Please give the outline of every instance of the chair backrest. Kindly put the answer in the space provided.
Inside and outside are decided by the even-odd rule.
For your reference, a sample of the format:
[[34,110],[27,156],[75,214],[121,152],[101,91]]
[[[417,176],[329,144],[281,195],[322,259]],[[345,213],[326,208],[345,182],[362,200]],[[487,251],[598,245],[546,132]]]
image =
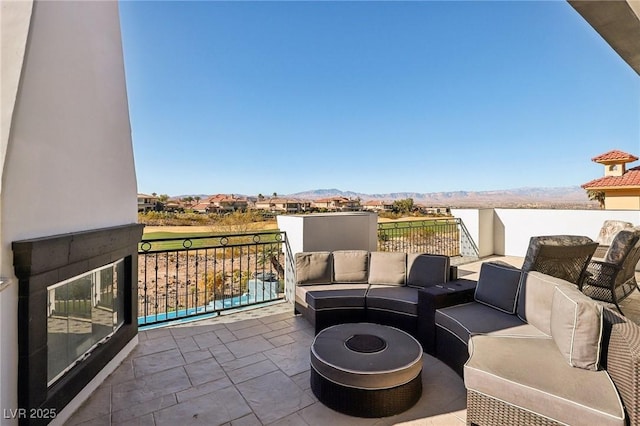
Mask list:
[[625,229],[633,228],[634,226],[632,223],[624,221],[618,220],[605,220],[601,228],[598,236],[596,240],[600,245],[605,246],[609,246],[615,237],[618,232]]
[[586,268],[597,247],[598,243],[585,236],[558,235],[554,236],[539,236],[531,238],[522,268],[524,272],[537,271],[580,285],[585,275]]
[[622,284],[634,277],[636,265],[640,258],[640,227],[625,229],[618,232],[612,241],[604,257],[604,261],[610,263],[620,266],[621,270],[616,279],[616,285]]

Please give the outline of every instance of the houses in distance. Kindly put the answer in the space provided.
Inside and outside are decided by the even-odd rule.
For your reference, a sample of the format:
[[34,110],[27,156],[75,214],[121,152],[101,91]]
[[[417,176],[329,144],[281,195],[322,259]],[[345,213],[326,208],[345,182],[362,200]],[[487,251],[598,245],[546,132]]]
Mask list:
[[[272,214],[293,214],[313,212],[343,212],[356,211],[393,212],[396,208],[393,201],[381,201],[377,200],[363,201],[358,198],[349,198],[340,196],[323,198],[313,200],[281,197],[247,197],[230,194],[218,194],[204,198],[200,197],[170,198],[163,196],[144,194],[138,194],[138,212],[156,211],[179,212],[191,212],[205,214],[223,214],[238,211],[245,211],[254,210]],[[422,213],[447,214],[451,211],[446,207],[428,207],[414,204],[414,210]]]

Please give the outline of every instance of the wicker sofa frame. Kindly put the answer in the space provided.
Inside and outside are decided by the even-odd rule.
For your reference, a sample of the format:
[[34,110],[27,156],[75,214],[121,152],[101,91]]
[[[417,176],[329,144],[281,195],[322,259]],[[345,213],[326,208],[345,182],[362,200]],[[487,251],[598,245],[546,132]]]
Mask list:
[[[640,328],[607,308],[603,309],[603,359],[602,364],[609,374],[615,385],[623,401],[629,425],[636,426],[640,424]],[[467,423],[475,425],[504,425],[508,424],[535,425],[560,425],[560,423],[527,410],[522,409],[511,404],[468,389],[467,396]]]
[[[640,327],[612,310],[604,306],[602,315],[603,321],[600,369],[606,370],[623,404],[627,423],[632,426],[640,426]],[[467,423],[477,425],[501,425],[508,424],[549,425],[562,424],[552,419],[504,400],[467,388]],[[464,378],[464,367],[469,359],[468,343],[463,341],[458,335],[441,323],[429,325],[429,332],[435,341],[434,349],[430,352],[457,372],[460,376]],[[484,312],[493,309],[474,301],[459,304],[455,302],[450,305],[437,304],[433,296],[425,291],[422,309],[432,311],[431,317],[438,323],[438,310],[445,312],[449,310],[450,314],[455,316],[449,309],[469,307],[475,304]],[[515,331],[519,320],[516,316],[512,322]],[[473,326],[462,324],[470,329],[470,336],[474,334]],[[496,315],[508,316],[510,314],[496,311]],[[509,321],[499,320],[500,324],[509,324]],[[487,329],[483,329],[481,333],[492,333]],[[522,325],[527,325],[523,320]]]

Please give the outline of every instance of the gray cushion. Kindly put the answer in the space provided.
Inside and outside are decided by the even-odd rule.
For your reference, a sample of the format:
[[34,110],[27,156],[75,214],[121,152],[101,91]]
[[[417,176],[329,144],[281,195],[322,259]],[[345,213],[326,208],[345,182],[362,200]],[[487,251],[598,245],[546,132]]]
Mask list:
[[604,261],[615,264],[620,264],[625,259],[629,252],[636,244],[640,236],[640,234],[637,230],[631,229],[625,229],[616,234],[604,257]]
[[406,253],[384,252],[370,252],[369,276],[368,279],[369,284],[398,285],[404,285],[406,281]]
[[609,246],[618,232],[624,229],[632,228],[634,227],[633,223],[619,220],[605,220],[602,227],[596,240],[599,244],[605,246]]
[[296,280],[298,285],[323,284],[330,284],[332,277],[332,269],[331,252],[302,252],[295,255],[296,265]]
[[334,282],[349,283],[367,283],[368,275],[368,251],[358,250],[333,251],[333,259],[334,263],[333,267],[334,271]]
[[517,314],[520,319],[533,325],[547,335],[551,336],[550,322],[552,301],[555,287],[560,284],[567,285],[572,285],[566,281],[535,271],[523,273],[522,279],[518,296]]
[[447,282],[449,278],[450,260],[448,256],[426,254],[412,253],[407,255],[407,285],[413,287],[419,287],[417,288],[428,287]]
[[476,288],[474,298],[476,301],[510,314],[514,314],[516,310],[517,295],[521,276],[521,270],[510,266],[489,262],[481,264],[480,276]]
[[366,297],[366,305],[367,309],[377,309],[403,313],[415,316],[418,316],[418,289],[405,286],[384,286],[376,285],[369,288]]
[[460,339],[466,345],[471,334],[488,333],[500,330],[506,330],[523,325],[523,323],[517,316],[504,313],[491,307],[475,302],[468,303],[445,308],[437,309],[435,313],[435,322],[436,326],[446,329]]
[[580,292],[576,287],[568,286],[557,286],[554,291],[551,314],[551,335],[561,353],[571,366],[592,370],[598,370],[602,333],[602,306]]
[[304,289],[309,289],[305,294],[305,301],[308,307],[316,310],[325,309],[350,308],[360,308],[364,309],[365,305],[365,295],[368,288],[368,284],[333,284],[329,285],[305,286]]
[[479,335],[472,338],[473,353],[464,368],[464,379],[466,388],[506,402],[565,424],[604,425],[625,425],[624,410],[615,387],[606,371],[592,371],[570,367],[558,350],[552,339],[546,338],[517,338]]

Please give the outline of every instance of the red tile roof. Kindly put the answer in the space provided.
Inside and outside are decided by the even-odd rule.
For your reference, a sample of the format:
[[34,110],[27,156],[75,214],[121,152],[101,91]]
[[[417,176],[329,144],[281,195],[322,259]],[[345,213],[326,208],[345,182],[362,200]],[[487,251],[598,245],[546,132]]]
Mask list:
[[600,163],[601,162],[609,162],[614,161],[625,162],[630,162],[638,160],[638,157],[634,156],[634,155],[617,150],[612,150],[592,158],[592,161]]
[[582,188],[586,189],[608,187],[625,187],[634,186],[640,187],[640,166],[638,166],[628,170],[621,176],[607,176],[593,180],[582,185]]

